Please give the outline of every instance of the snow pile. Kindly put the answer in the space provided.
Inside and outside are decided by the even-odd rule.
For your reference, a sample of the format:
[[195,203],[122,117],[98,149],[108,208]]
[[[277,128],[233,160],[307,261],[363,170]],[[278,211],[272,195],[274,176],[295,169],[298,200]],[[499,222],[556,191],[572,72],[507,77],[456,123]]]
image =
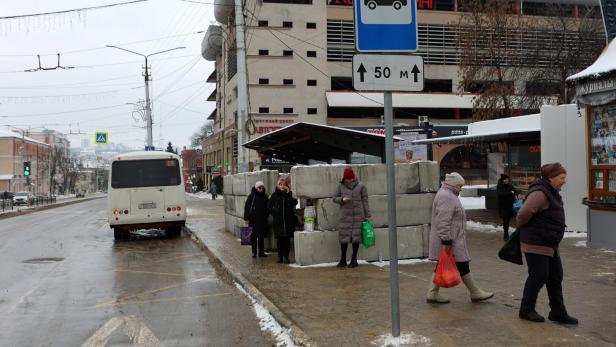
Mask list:
[[[290,264],[289,266],[293,268],[319,268],[336,267],[338,263],[339,262],[333,262],[329,263],[324,263],[309,265],[302,266],[297,264]],[[359,260],[356,262],[360,265],[365,265],[369,264],[367,261],[363,260]]]
[[235,285],[238,290],[248,297],[252,304],[256,315],[259,320],[259,323],[262,331],[267,331],[275,338],[277,347],[294,347],[296,346],[291,337],[289,329],[283,328],[274,318],[266,308],[261,305],[251,296],[235,281]]
[[587,233],[585,232],[580,232],[566,231],[564,234],[564,238],[587,238]]
[[575,245],[577,247],[587,247],[587,241],[583,240],[582,241],[578,241]]
[[485,209],[485,197],[459,197],[460,200],[464,209],[467,210],[476,210]]
[[503,232],[503,230],[502,226],[496,226],[488,224],[484,224],[479,222],[471,221],[467,221],[467,229],[469,229],[472,231],[485,232],[490,233]]
[[431,344],[430,339],[424,336],[418,335],[412,332],[408,334],[401,334],[399,337],[395,338],[390,334],[380,336],[371,343],[372,345],[384,347],[410,346],[430,346]]
[[[196,193],[187,193],[188,196],[198,199],[207,199],[212,200],[212,196],[210,193],[206,192],[198,192]],[[222,195],[218,194],[217,195],[217,199],[215,200],[218,200],[222,198]]]
[[[401,259],[403,260],[398,260],[398,265],[413,265],[426,263],[430,263],[434,262],[428,259]],[[390,265],[390,261],[383,261],[379,262],[373,262],[369,264],[382,268],[391,266]]]

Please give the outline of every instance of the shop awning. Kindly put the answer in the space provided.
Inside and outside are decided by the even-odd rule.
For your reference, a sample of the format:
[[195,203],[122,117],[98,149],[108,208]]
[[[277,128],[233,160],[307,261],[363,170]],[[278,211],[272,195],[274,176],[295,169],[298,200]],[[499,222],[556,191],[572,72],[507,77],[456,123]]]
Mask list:
[[[352,153],[361,153],[385,158],[385,136],[366,132],[312,123],[299,122],[261,136],[246,143],[242,146],[254,150],[269,157],[278,159],[293,163],[306,164],[311,160],[330,162],[334,159],[348,160]],[[394,141],[401,141],[399,137],[394,137]]]
[[476,142],[487,142],[514,139],[520,139],[536,137],[540,139],[541,125],[540,114],[506,118],[470,123],[468,126],[468,134],[464,135],[444,137],[438,138],[412,141],[414,145],[425,144],[466,144]]

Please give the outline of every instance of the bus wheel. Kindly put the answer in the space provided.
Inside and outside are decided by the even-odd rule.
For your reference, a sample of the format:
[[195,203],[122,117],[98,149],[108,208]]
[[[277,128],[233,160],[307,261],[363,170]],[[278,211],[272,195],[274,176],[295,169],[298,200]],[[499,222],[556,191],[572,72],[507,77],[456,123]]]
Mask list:
[[129,238],[129,231],[118,228],[114,228],[114,239],[117,240],[125,240]]
[[182,227],[180,226],[176,227],[173,227],[166,230],[167,236],[171,238],[177,238],[181,236]]

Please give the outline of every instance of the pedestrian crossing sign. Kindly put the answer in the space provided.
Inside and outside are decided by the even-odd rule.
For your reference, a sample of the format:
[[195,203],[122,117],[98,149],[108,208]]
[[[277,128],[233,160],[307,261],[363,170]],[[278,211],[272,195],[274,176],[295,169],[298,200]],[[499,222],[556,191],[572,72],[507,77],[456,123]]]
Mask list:
[[107,144],[108,142],[108,133],[106,132],[96,132],[95,135],[95,143],[98,144]]

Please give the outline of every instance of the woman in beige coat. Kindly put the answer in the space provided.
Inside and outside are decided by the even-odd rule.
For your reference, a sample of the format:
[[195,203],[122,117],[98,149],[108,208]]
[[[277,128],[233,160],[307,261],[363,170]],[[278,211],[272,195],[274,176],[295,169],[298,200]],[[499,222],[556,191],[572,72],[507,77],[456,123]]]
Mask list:
[[[441,250],[447,247],[451,248],[463,282],[467,286],[472,302],[485,300],[492,297],[493,293],[484,291],[477,287],[471,275],[469,266],[470,258],[466,242],[466,215],[459,198],[459,194],[465,182],[460,174],[455,172],[447,174],[442,186],[437,193],[433,203],[430,240],[429,259],[438,261]],[[440,287],[433,282],[433,275],[427,295],[427,302],[434,303],[449,303],[449,299],[438,294]]]

